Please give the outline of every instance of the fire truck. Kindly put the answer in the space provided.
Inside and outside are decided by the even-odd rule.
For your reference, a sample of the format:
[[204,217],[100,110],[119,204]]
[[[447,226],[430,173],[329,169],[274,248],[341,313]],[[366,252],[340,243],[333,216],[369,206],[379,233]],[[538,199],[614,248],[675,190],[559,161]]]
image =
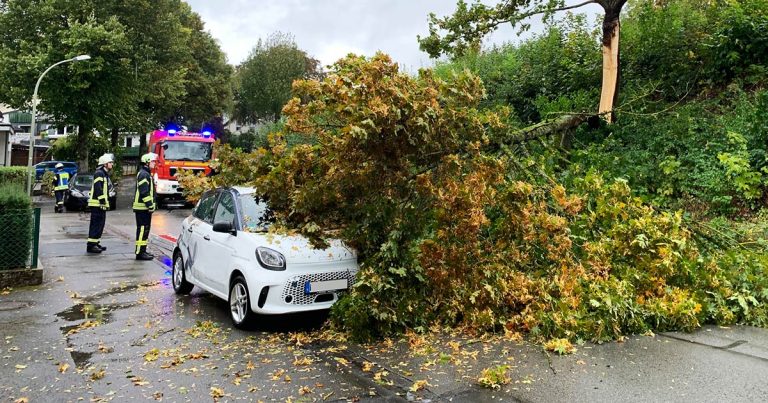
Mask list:
[[150,152],[155,152],[159,156],[155,168],[151,173],[155,181],[157,200],[161,203],[173,200],[183,201],[182,189],[179,185],[176,175],[182,170],[186,170],[196,173],[209,174],[211,170],[209,163],[212,158],[213,144],[215,140],[214,135],[209,131],[204,131],[200,133],[189,132],[172,128],[164,130],[154,130],[150,135],[148,147]]

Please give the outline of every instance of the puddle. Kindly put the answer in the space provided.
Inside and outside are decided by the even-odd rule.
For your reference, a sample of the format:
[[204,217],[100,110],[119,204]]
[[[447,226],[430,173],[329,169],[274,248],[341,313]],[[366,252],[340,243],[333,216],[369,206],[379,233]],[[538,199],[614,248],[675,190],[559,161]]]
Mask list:
[[75,305],[55,315],[70,322],[82,320],[93,320],[103,322],[109,322],[112,316],[112,312],[120,309],[124,309],[139,305],[135,302],[129,303],[103,304],[95,304],[84,302]]
[[77,368],[84,368],[90,365],[90,360],[95,353],[91,352],[71,351],[70,354]]

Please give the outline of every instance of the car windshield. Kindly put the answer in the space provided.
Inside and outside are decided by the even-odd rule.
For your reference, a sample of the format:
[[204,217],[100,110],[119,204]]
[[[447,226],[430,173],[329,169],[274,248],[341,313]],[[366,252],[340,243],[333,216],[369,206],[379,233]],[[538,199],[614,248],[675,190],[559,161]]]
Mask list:
[[77,175],[74,181],[74,185],[78,187],[91,187],[93,183],[93,176],[89,175]]
[[187,161],[206,161],[210,160],[212,149],[212,144],[210,143],[187,141],[166,141],[163,146],[164,150],[164,157],[166,160]]
[[274,216],[264,200],[262,200],[256,196],[251,194],[249,195],[243,195],[239,196],[243,219],[242,226],[243,230],[247,232],[263,232],[268,230],[274,220]]

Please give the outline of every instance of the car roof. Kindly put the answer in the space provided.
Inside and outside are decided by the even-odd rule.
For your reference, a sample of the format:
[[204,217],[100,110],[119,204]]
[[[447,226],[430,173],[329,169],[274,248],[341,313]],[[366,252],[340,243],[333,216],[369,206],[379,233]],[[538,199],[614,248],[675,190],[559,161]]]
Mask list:
[[44,164],[58,164],[56,163],[68,164],[76,166],[77,164],[76,162],[68,161],[51,160],[49,161],[42,161],[35,165]]
[[243,195],[255,193],[255,188],[251,187],[233,186],[235,187],[231,187],[231,189],[235,190],[239,195]]

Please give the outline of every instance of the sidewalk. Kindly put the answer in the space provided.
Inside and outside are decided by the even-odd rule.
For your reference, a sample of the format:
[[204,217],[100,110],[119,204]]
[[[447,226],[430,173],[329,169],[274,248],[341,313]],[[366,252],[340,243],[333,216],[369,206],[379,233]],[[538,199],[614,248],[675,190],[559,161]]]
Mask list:
[[[650,336],[634,336],[621,343],[584,344],[572,355],[561,357],[544,352],[540,346],[496,339],[450,338],[384,341],[370,345],[359,345],[341,340],[301,342],[294,332],[307,330],[306,318],[284,317],[267,318],[252,331],[233,330],[228,319],[228,304],[196,289],[190,297],[177,297],[170,288],[168,268],[158,261],[140,262],[133,260],[133,214],[123,203],[121,209],[109,213],[103,243],[109,249],[97,257],[84,254],[89,215],[80,213],[52,214],[52,206],[44,205],[41,232],[41,256],[45,269],[43,285],[0,293],[0,339],[3,351],[0,361],[0,402],[29,397],[31,401],[123,400],[210,401],[215,389],[224,391],[219,400],[335,401],[540,402],[760,402],[768,400],[768,330],[749,327],[706,327],[692,334],[666,333]],[[483,388],[476,383],[483,369],[506,364],[511,382],[497,390]],[[152,228],[171,232],[190,210],[158,213]],[[215,326],[198,336],[191,331],[209,323]],[[310,324],[307,335],[318,333]]]

